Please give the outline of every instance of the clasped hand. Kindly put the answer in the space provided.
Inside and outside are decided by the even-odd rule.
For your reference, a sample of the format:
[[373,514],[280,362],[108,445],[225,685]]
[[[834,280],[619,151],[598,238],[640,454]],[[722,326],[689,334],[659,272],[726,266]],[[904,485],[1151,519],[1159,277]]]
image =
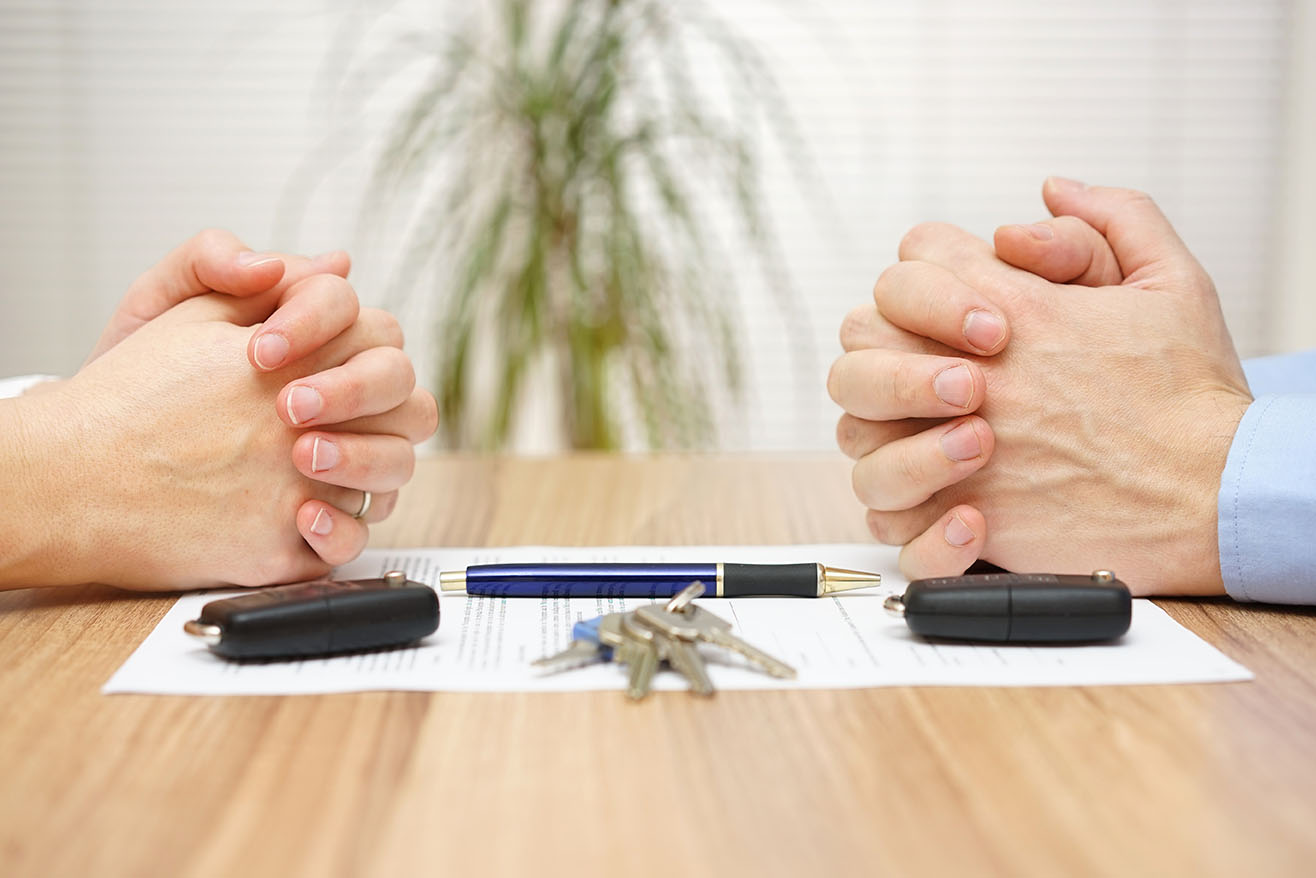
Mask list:
[[869,304],[852,311],[841,328],[842,354],[827,379],[830,395],[845,411],[836,429],[839,446],[854,460],[853,485],[877,539],[901,547],[901,568],[910,578],[960,573],[979,558],[1012,570],[1085,573],[1101,567],[1113,569],[1138,593],[1223,593],[1216,533],[1216,496],[1230,443],[1251,396],[1210,279],[1153,202],[1141,193],[1050,179],[1042,192],[1054,218],[1040,224],[998,228],[993,245],[949,224],[920,224],[900,242],[899,262],[882,273]]
[[[316,258],[254,253],[229,233],[208,231],[184,245],[135,282],[84,367],[74,377],[22,399],[27,448],[43,450],[20,477],[43,501],[32,506],[33,549],[22,583],[57,584],[97,581],[132,588],[191,588],[225,584],[256,585],[310,578],[356,556],[366,544],[368,523],[385,519],[414,468],[413,444],[432,436],[438,419],[434,397],[417,387],[396,319],[381,310],[362,309],[349,282],[347,255],[335,252]],[[357,521],[365,490],[374,494],[368,512]],[[52,566],[43,545],[59,559]]]

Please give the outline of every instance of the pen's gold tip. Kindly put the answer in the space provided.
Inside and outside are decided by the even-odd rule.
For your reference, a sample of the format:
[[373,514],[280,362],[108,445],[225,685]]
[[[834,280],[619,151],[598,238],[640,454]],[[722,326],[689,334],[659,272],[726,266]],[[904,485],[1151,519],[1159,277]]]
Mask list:
[[466,587],[466,575],[464,571],[446,571],[440,573],[440,590],[445,592],[450,591],[464,591]]
[[881,575],[876,573],[837,568],[823,567],[823,594],[827,594],[872,587],[881,584]]

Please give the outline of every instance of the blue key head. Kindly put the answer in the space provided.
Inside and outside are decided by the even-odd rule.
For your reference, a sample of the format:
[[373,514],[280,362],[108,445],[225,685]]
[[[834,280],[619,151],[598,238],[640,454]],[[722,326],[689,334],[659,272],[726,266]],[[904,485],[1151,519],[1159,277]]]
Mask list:
[[574,624],[572,631],[572,635],[573,639],[587,641],[594,643],[599,643],[599,628],[602,617],[596,617],[591,619],[579,621]]

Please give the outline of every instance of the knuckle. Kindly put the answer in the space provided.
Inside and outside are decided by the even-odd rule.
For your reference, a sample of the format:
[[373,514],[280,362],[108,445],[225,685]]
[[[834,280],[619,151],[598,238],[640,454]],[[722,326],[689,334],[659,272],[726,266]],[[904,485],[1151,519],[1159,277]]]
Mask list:
[[1125,204],[1129,206],[1144,207],[1153,206],[1155,203],[1152,197],[1144,191],[1135,189],[1125,189],[1123,192],[1123,199]]
[[[907,259],[893,264],[884,271],[882,281],[884,286],[894,289],[906,285],[913,279],[918,277],[928,267],[928,263],[921,260]],[[924,227],[934,225],[924,223],[920,235],[925,239],[935,233]]]
[[364,380],[350,371],[342,372],[342,376],[334,390],[336,408],[341,412],[358,412],[368,397]]
[[921,223],[909,229],[903,236],[898,246],[898,254],[902,260],[908,258],[908,254],[918,249],[927,236],[927,223]]
[[402,349],[404,339],[400,324],[395,316],[387,311],[375,308],[362,308],[358,320],[368,332],[371,339],[380,345]]
[[933,553],[929,552],[929,546],[921,539],[913,539],[902,546],[898,562],[899,568],[909,581],[913,581],[922,578],[940,576],[956,575],[964,569],[943,568]]
[[329,274],[324,276],[332,279],[334,295],[345,305],[347,310],[352,313],[354,318],[360,314],[360,302],[359,297],[353,285],[345,279],[333,274]]
[[370,349],[366,354],[371,365],[371,381],[393,393],[404,394],[398,401],[404,403],[406,398],[416,386],[415,368],[409,356],[400,349],[392,346],[383,346]]
[[410,359],[404,355],[404,384],[408,394],[416,387],[416,374],[414,365]]
[[923,294],[916,299],[913,317],[916,327],[928,329],[934,328],[945,321],[943,317],[947,310],[949,304],[947,291],[944,287],[933,285],[924,289]]
[[862,443],[864,423],[848,413],[842,415],[838,420],[836,430],[836,442],[841,451],[848,457],[854,459],[860,456],[858,452]]
[[303,563],[303,556],[297,548],[285,544],[272,552],[265,554],[255,562],[253,572],[257,580],[253,585],[263,585],[288,581]]
[[854,308],[844,316],[840,327],[839,338],[842,348],[848,351],[863,345],[871,339],[872,334],[871,330],[876,313],[875,307],[869,303]]
[[891,401],[901,409],[897,414],[907,416],[914,414],[911,410],[918,407],[925,397],[925,387],[926,381],[917,361],[908,357],[899,357],[889,373],[888,395]]
[[910,259],[908,255],[919,250],[932,240],[944,234],[954,227],[947,223],[931,221],[917,224],[907,232],[900,243],[899,252],[902,260]]
[[921,288],[920,302],[922,306],[922,316],[927,327],[951,326],[958,331],[963,320],[972,304],[964,299],[966,291],[951,275],[944,274],[935,278],[928,278],[928,282]]
[[383,501],[380,504],[380,515],[381,519],[389,517],[395,509],[398,503],[399,495],[398,491],[393,491],[378,499]]
[[1146,192],[1135,189],[1120,189],[1117,196],[1112,200],[1118,213],[1136,216],[1159,212],[1159,208],[1153,198]]
[[871,509],[875,505],[872,500],[864,460],[859,460],[851,470],[851,482],[852,492],[863,504]]
[[334,274],[324,273],[313,275],[306,279],[306,283],[312,287],[316,295],[325,299],[343,303],[354,309],[359,310],[359,300],[355,289],[349,281]]
[[422,434],[418,441],[422,441],[433,435],[438,428],[440,416],[437,401],[429,391],[421,389],[416,391],[420,396],[422,403]]
[[890,462],[890,476],[893,482],[901,487],[901,494],[907,494],[912,493],[922,488],[927,478],[926,471],[918,454],[906,444],[899,447],[893,445],[890,450],[895,451]]
[[335,566],[350,562],[360,553],[360,548],[367,538],[368,526],[363,522],[351,522],[357,526],[361,534],[357,539],[345,540],[341,543],[334,541],[319,552],[324,561]]
[[415,368],[411,358],[398,347],[389,346],[383,349],[388,353],[388,359],[390,366],[402,380],[407,389],[408,394],[415,387],[416,379]]
[[848,452],[848,448],[853,441],[854,429],[848,414],[844,414],[838,419],[835,431],[835,438],[838,445],[842,451]]
[[843,355],[834,361],[829,369],[826,384],[830,398],[839,405],[842,405],[839,394],[840,388],[843,378],[843,373],[846,367],[847,355]]
[[[908,262],[896,262],[882,271],[874,285],[872,293],[874,301],[880,312],[882,302],[888,298],[893,290],[901,284],[907,273]],[[906,234],[906,239],[915,232],[912,230]],[[902,240],[902,250],[904,245]]]
[[1198,263],[1194,262],[1189,271],[1189,282],[1192,290],[1212,300],[1217,299],[1217,292],[1213,280],[1206,270]]
[[852,489],[857,498],[870,510],[888,512],[900,509],[901,505],[893,500],[890,488],[889,472],[884,468],[885,456],[878,453],[870,453],[859,458],[852,470]]
[[208,251],[226,246],[231,240],[231,234],[225,230],[215,227],[209,227],[196,234],[192,239],[195,246],[202,251]]
[[905,541],[900,538],[899,515],[878,511],[870,509],[866,514],[866,522],[871,533],[878,542],[887,545],[901,545]]

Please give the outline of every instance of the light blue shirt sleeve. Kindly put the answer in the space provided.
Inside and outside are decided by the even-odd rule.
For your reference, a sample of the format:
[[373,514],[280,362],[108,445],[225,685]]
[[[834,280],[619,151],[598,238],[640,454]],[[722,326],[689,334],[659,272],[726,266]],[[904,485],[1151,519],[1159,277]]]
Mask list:
[[1316,350],[1253,360],[1243,364],[1255,399],[1246,412],[1235,435],[1222,476],[1218,504],[1218,533],[1221,570],[1226,590],[1234,599],[1289,604],[1316,604]]
[[1254,397],[1266,394],[1285,394],[1289,393],[1316,394],[1316,348],[1309,351],[1251,359],[1244,362],[1244,370]]

